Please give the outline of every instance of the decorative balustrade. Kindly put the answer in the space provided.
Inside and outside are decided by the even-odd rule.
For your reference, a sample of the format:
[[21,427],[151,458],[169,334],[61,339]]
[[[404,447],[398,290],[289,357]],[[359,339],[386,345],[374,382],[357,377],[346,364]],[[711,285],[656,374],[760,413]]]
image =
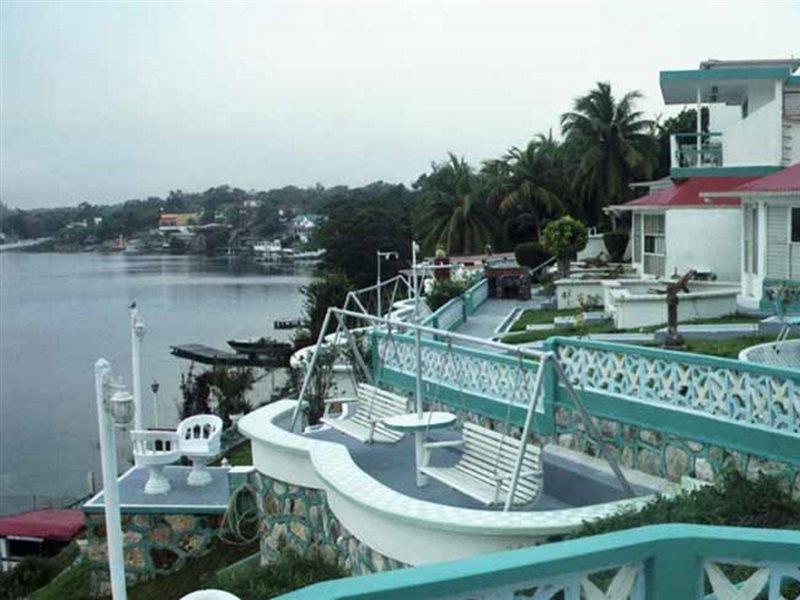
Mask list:
[[718,132],[702,132],[700,136],[700,142],[698,146],[698,135],[694,133],[679,133],[671,135],[670,140],[672,161],[670,165],[674,168],[699,167],[723,167],[723,157],[722,134]]
[[800,531],[670,524],[651,526],[478,557],[445,564],[438,564],[362,577],[354,577],[310,586],[283,597],[287,600],[322,599],[331,598],[355,600],[409,597],[419,600],[435,598],[469,600],[530,598],[535,599],[565,598],[571,600],[663,600],[707,598],[710,591],[717,600],[779,600],[796,597],[800,589]]
[[465,294],[467,301],[467,314],[470,315],[474,313],[480,305],[484,303],[488,298],[489,289],[488,280],[484,278],[468,290]]
[[790,433],[800,433],[800,371],[741,362],[734,360],[634,346],[568,338],[554,338],[552,345],[558,359],[573,384],[583,389],[629,397],[639,401],[665,404],[680,410],[696,411],[731,421],[762,426]]
[[[425,395],[430,399],[456,404],[459,395],[522,406],[527,405],[532,394],[538,363],[528,360],[424,338],[421,345],[421,368]],[[412,383],[416,374],[416,360],[413,336],[394,333],[389,335],[383,330],[374,330],[373,335],[373,367],[379,381],[386,381],[393,384]]]

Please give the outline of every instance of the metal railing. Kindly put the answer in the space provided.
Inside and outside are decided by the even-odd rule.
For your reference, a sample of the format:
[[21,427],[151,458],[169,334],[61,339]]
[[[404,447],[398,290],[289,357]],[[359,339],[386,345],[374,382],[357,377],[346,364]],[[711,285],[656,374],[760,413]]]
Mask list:
[[671,158],[671,167],[676,168],[707,167],[723,167],[723,149],[721,141],[721,132],[704,132],[699,135],[699,144],[697,133],[675,133],[670,136]]

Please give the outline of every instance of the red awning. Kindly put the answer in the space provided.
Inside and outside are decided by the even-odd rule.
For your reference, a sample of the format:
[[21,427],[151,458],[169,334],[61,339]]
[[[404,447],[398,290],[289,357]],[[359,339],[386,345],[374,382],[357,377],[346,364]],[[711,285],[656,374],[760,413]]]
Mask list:
[[58,541],[69,541],[82,531],[85,526],[84,514],[80,510],[68,509],[44,509],[19,513],[0,518],[0,537],[12,536],[37,538]]
[[645,196],[616,207],[625,209],[636,208],[657,208],[703,206],[737,206],[741,203],[738,198],[722,198],[711,201],[705,199],[700,195],[712,192],[725,192],[742,185],[754,181],[754,177],[696,177],[673,183],[671,187],[651,193]]

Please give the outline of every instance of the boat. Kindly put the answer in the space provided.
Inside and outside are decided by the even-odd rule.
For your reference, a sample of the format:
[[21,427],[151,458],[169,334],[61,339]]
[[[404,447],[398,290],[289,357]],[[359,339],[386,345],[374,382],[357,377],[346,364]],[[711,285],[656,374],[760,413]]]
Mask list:
[[292,344],[285,342],[280,342],[262,337],[260,338],[238,339],[227,340],[228,345],[236,352],[242,354],[262,356],[272,356],[279,357],[285,355],[287,359],[292,350]]

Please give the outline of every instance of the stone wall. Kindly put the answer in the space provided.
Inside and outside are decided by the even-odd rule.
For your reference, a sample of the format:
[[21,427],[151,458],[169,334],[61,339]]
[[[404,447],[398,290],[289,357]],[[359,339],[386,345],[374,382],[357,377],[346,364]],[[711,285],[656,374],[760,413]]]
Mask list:
[[383,555],[358,540],[344,528],[329,508],[324,491],[291,485],[256,472],[253,483],[258,492],[261,527],[261,555],[263,564],[270,562],[282,546],[286,545],[304,554],[316,548],[326,560],[337,562],[346,570],[355,576],[400,568],[407,565]]
[[[182,569],[188,558],[200,556],[208,552],[218,533],[222,515],[161,514],[149,513],[122,513],[122,526],[124,541],[124,559],[128,586]],[[91,513],[86,515],[88,544],[86,555],[92,567],[91,586],[93,597],[110,595],[110,586],[104,513]]]
[[[721,446],[688,439],[609,419],[597,419],[604,443],[614,452],[621,465],[679,482],[683,475],[711,482],[719,479],[727,463],[731,464],[751,479],[761,473],[780,477],[784,487],[800,499],[800,469],[792,465],[770,461],[758,456],[729,450]],[[556,406],[555,412],[556,426],[555,442],[560,446],[593,455],[598,455],[597,445],[586,432],[581,414],[577,411],[563,406]]]

